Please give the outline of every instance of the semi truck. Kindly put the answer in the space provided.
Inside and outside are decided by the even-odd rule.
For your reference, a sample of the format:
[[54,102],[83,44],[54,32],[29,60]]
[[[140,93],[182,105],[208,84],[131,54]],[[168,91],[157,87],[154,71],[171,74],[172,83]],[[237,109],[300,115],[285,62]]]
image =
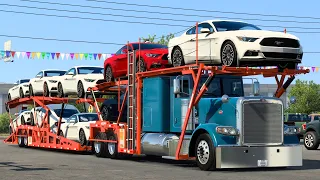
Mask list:
[[[137,111],[142,110],[135,116],[141,116],[140,123],[135,123],[131,126],[121,128],[121,123],[130,123],[129,117],[108,119],[114,124],[120,124],[120,128],[115,130],[116,135],[110,135],[108,129],[102,131],[96,129],[98,125],[92,125],[91,138],[95,139],[94,148],[97,156],[103,155],[113,158],[115,154],[128,153],[128,148],[126,144],[132,137],[137,143],[133,145],[133,149],[141,149],[139,154],[177,159],[184,156],[188,159],[194,159],[201,170],[207,170],[227,168],[287,167],[294,166],[302,166],[302,149],[297,135],[299,131],[298,127],[285,125],[283,120],[284,110],[284,105],[282,101],[277,95],[284,91],[293,80],[293,75],[279,88],[274,97],[264,97],[259,95],[259,81],[253,82],[253,96],[244,96],[243,77],[240,73],[229,74],[219,73],[212,75],[210,71],[203,70],[198,79],[191,73],[152,75],[152,72],[140,76],[143,81],[138,80],[141,91],[135,91],[139,100],[132,101],[142,104]],[[133,105],[124,99],[131,94],[123,94],[119,101],[112,99],[105,100],[101,108],[102,117],[114,117],[131,114],[130,109]],[[132,131],[134,136],[128,137],[130,133],[124,129],[141,128],[141,131]],[[249,69],[250,73],[255,74],[255,70]],[[257,75],[264,70],[257,70]],[[201,93],[197,98],[195,93]],[[124,111],[119,111],[120,105]],[[278,71],[269,70],[274,73]],[[186,120],[189,114],[188,122]]]

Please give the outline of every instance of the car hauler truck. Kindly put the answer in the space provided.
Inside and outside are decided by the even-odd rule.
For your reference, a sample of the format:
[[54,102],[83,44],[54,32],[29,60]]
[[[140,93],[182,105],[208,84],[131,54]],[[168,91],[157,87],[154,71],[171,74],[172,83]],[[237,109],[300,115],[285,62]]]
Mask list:
[[[92,93],[92,98],[81,98],[76,100],[77,103],[89,103],[96,109],[99,119],[96,123],[90,125],[90,137],[86,146],[68,139],[59,134],[62,117],[56,124],[57,131],[53,133],[49,125],[48,110],[47,104],[64,104],[72,101],[68,98],[42,97],[28,97],[7,102],[5,106],[9,109],[22,104],[37,104],[46,110],[41,126],[24,125],[17,127],[4,142],[19,144],[20,147],[33,147],[79,151],[94,151],[95,155],[99,157],[117,158],[125,156],[137,155],[158,156],[180,160],[195,160],[201,170],[228,168],[283,167],[302,166],[302,151],[296,134],[300,131],[297,127],[284,125],[283,118],[283,103],[279,98],[294,79],[296,74],[308,74],[309,70],[298,69],[284,70],[280,72],[277,68],[249,68],[206,66],[200,63],[178,67],[136,73],[136,60],[135,51],[128,53],[128,79],[101,83],[89,89]],[[259,83],[253,83],[256,96],[244,97],[243,76],[261,75],[275,78],[278,88],[273,97],[258,96]],[[95,98],[95,91],[100,93],[117,95],[116,99]],[[102,106],[98,107],[98,102],[103,102]]]
[[[294,79],[294,75],[309,72],[308,70],[285,70],[279,73],[278,68],[266,69],[207,66],[199,64],[136,73],[134,52],[128,52],[128,80],[101,84],[91,90],[98,90],[102,92],[110,86],[128,84],[124,94],[119,93],[117,99],[105,100],[99,112],[101,120],[91,126],[91,141],[94,141],[95,156],[114,158],[127,154],[159,156],[180,160],[185,159],[195,159],[200,169],[205,170],[220,168],[284,167],[295,166],[302,166],[302,150],[297,135],[299,128],[292,126],[285,126],[283,120],[284,105],[280,97]],[[272,97],[255,96],[251,97],[245,97],[242,76],[262,75],[266,77],[275,77],[279,88]],[[254,93],[258,93],[259,83],[254,82]],[[285,76],[289,76],[285,83]],[[121,117],[124,113],[128,117]],[[281,75],[280,80],[277,75]],[[95,108],[99,111],[99,107]]]

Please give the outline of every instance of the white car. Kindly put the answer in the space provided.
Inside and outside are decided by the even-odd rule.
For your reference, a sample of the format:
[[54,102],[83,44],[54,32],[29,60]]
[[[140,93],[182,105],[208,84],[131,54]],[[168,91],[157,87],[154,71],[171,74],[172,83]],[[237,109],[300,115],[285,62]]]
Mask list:
[[78,113],[80,114],[75,114],[68,118],[66,122],[61,125],[61,131],[62,133],[60,135],[72,140],[80,142],[81,145],[88,145],[88,140],[90,136],[90,125],[91,123],[95,123],[98,119],[98,117],[97,113]]
[[23,98],[29,94],[29,79],[21,79],[16,82],[14,87],[13,87],[8,90],[8,101],[9,101],[19,98]]
[[[51,132],[56,133],[57,131],[57,122],[59,121],[62,107],[62,104],[48,104],[50,105],[46,105],[49,109],[50,110],[49,115],[49,123],[51,131]],[[42,125],[42,121],[46,113],[46,111],[44,108],[40,107],[36,107],[31,110],[31,121],[32,125],[36,125],[40,126]],[[61,122],[66,122],[66,119],[70,117],[75,114],[80,113],[78,109],[74,106],[70,104],[64,104],[64,108],[62,116]],[[35,119],[33,118],[34,116],[34,114],[36,114]]]
[[20,111],[20,112],[15,114],[16,118],[15,117],[12,121],[12,125],[13,126],[9,125],[9,133],[11,134],[13,132],[12,127],[15,131],[17,127],[21,125],[29,125],[31,124],[31,120],[30,115],[31,115],[31,111],[27,110],[22,110],[24,111]]
[[[256,26],[251,24],[239,21],[219,20],[208,20],[198,24],[198,62],[211,65],[216,65],[221,64],[227,66],[276,66],[283,68],[295,69],[298,63],[302,62],[303,51],[298,38],[296,36],[286,33],[262,30]],[[169,56],[168,54],[169,64],[175,66],[179,66],[187,64],[196,64],[196,26],[194,26],[181,35],[181,36],[170,39],[168,46]]]
[[104,71],[103,67],[95,66],[75,66],[67,71],[65,75],[62,76],[57,78],[58,80],[58,97],[65,97],[69,95],[77,95],[81,98],[84,97],[89,87],[95,87],[97,83],[103,82],[104,78],[103,73]]
[[29,83],[29,92],[30,96],[43,95],[48,97],[49,95],[53,93],[57,93],[57,82],[56,77],[64,75],[66,71],[65,70],[61,70],[49,69],[47,70],[43,70],[38,73],[35,78],[31,79]]

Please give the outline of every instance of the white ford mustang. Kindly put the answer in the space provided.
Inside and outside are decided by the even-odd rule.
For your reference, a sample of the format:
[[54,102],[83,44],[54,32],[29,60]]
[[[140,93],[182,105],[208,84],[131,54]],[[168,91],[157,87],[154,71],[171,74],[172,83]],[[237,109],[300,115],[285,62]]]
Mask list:
[[29,83],[29,92],[30,96],[41,95],[48,96],[53,93],[57,93],[57,81],[55,77],[58,76],[64,75],[66,71],[62,70],[55,70],[51,69],[53,70],[43,70],[38,73],[35,78],[31,79]]
[[22,98],[28,95],[29,93],[29,79],[21,79],[16,82],[14,87],[10,88],[8,92],[8,99],[9,101],[14,99],[21,98]]
[[95,123],[98,119],[98,117],[97,113],[79,113],[73,115],[69,118],[66,121],[66,122],[61,125],[61,129],[62,133],[61,135],[67,138],[75,141],[79,141],[81,145],[88,145],[88,140],[90,136],[90,125],[91,123]]
[[11,134],[13,132],[12,127],[15,131],[17,127],[21,125],[30,125],[31,123],[31,119],[30,117],[31,111],[27,110],[24,110],[20,112],[15,114],[16,116],[17,117],[12,120],[12,126],[9,125],[9,133]]
[[58,97],[65,97],[69,95],[79,95],[77,96],[81,98],[84,97],[86,92],[89,87],[95,87],[96,84],[102,81],[104,81],[104,77],[103,74],[104,70],[102,67],[96,66],[75,66],[67,71],[65,75],[56,78],[58,81]]
[[[221,64],[227,66],[278,66],[278,68],[287,68],[291,69],[296,68],[296,65],[302,61],[303,51],[298,38],[296,36],[286,33],[262,30],[254,25],[239,21],[210,20],[198,23],[198,62],[210,65],[216,65]],[[169,52],[168,58],[170,63],[174,66],[179,66],[187,64],[196,64],[196,26],[194,26],[178,37],[173,38],[168,42]]]

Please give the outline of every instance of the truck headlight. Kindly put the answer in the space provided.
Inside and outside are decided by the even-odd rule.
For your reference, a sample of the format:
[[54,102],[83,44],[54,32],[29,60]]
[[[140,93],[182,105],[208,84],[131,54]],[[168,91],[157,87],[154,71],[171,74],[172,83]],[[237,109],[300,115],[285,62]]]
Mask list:
[[230,126],[220,126],[216,127],[216,132],[220,134],[231,136],[235,136],[239,135],[239,131],[235,128]]
[[288,126],[284,127],[284,134],[287,135],[294,135],[299,133],[300,132],[300,128],[299,127],[291,126]]
[[253,42],[257,40],[259,38],[249,37],[241,36],[237,36],[237,37],[240,41],[249,42]]

